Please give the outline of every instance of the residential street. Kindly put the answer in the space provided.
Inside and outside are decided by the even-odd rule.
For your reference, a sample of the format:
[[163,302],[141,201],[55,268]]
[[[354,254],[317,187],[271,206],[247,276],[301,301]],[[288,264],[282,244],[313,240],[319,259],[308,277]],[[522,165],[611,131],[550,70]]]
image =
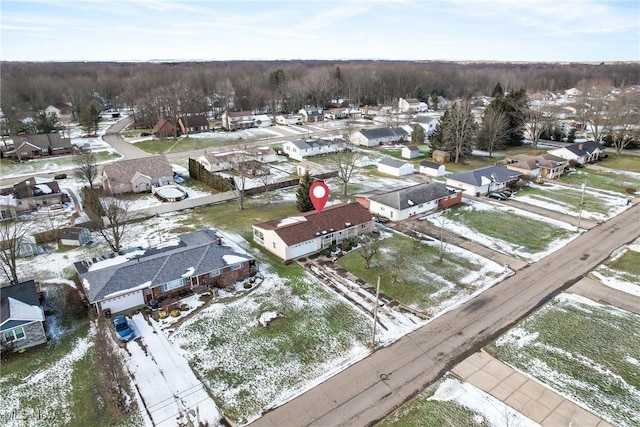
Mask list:
[[428,384],[434,381],[461,361],[494,339],[551,297],[552,293],[568,288],[602,262],[616,249],[640,236],[640,209],[637,204],[618,216],[589,230],[552,255],[519,271],[514,275],[469,301],[387,347],[383,348],[291,401],[267,413],[250,425],[257,426],[287,426],[368,425],[382,418]]

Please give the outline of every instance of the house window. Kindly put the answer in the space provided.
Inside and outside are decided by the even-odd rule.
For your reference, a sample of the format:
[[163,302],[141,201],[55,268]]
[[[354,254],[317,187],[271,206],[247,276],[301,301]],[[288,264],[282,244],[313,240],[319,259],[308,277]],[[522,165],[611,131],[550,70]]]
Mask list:
[[274,241],[273,244],[272,243],[274,250],[276,248],[276,244]]
[[208,273],[208,277],[211,278],[222,275],[221,274],[221,269],[217,269]]
[[172,281],[166,283],[160,286],[161,290],[161,292],[166,292],[173,289],[186,285],[186,279],[184,278],[179,278],[181,279],[176,279]]
[[243,264],[241,263],[236,263],[238,264],[233,264],[230,266],[230,270],[233,271],[241,269]]
[[[369,227],[369,223],[368,222],[366,223],[361,224],[361,228],[364,229],[368,228]],[[391,216],[393,216],[393,213],[391,213]]]
[[25,338],[25,333],[23,328],[21,327],[10,330],[4,332],[4,339],[6,342],[10,342],[20,340]]

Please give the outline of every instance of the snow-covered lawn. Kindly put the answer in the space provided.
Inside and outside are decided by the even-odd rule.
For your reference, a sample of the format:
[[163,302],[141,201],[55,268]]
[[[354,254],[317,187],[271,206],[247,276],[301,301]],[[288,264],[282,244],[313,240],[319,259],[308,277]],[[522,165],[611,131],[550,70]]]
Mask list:
[[616,252],[608,261],[598,267],[591,273],[595,276],[606,286],[640,297],[640,242],[623,247],[620,251]]
[[487,350],[499,359],[550,387],[560,394],[586,408],[616,426],[637,426],[640,419],[640,333],[640,316],[611,306],[600,304],[574,294],[560,294],[488,347]]
[[502,205],[485,203],[472,200],[467,200],[453,209],[428,215],[422,218],[431,222],[440,228],[445,220],[445,229],[465,237],[497,251],[512,255],[534,262],[539,260],[565,245],[578,236],[574,226],[569,224],[520,209]]
[[383,427],[416,425],[433,426],[439,425],[493,427],[514,426],[525,427],[535,427],[540,425],[529,418],[488,394],[470,384],[446,375],[445,377],[416,396],[385,418],[378,426]]

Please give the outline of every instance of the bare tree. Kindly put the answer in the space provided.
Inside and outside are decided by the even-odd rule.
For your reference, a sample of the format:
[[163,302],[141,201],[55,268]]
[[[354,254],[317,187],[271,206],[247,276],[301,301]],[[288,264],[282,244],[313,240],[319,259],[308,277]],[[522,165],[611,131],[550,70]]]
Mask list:
[[347,146],[343,151],[336,154],[334,156],[330,162],[330,165],[336,168],[338,173],[338,178],[342,183],[343,187],[343,191],[342,195],[346,198],[348,189],[348,184],[356,167],[356,163],[361,159],[362,155],[354,149]]
[[596,142],[600,142],[604,135],[602,131],[605,125],[607,110],[609,102],[609,91],[611,87],[611,82],[605,79],[596,79],[579,82],[578,88],[581,92],[576,107],[578,115],[587,125],[589,123],[593,138]]
[[13,220],[9,221],[4,221],[0,223],[0,262],[4,275],[11,283],[19,283],[17,259],[20,255],[20,246],[24,239],[31,231],[32,227],[32,223],[27,221]]
[[104,227],[99,230],[100,233],[114,252],[120,252],[122,249],[122,241],[126,230],[128,229],[130,222],[134,217],[131,211],[131,204],[127,200],[111,197],[100,199],[100,201],[104,214],[103,220],[105,223]]
[[272,298],[272,303],[279,313],[280,313],[285,317],[287,312],[292,305],[294,301],[294,294],[292,289],[288,286],[283,285],[275,289]]
[[440,242],[439,261],[443,262],[447,247],[447,243],[445,238],[446,228],[448,224],[446,217],[442,213],[437,219],[439,227],[439,238]]
[[604,133],[618,154],[634,140],[640,139],[640,128],[637,123],[640,123],[640,96],[636,93],[619,95],[615,100],[610,103],[605,121]]
[[376,239],[369,235],[362,235],[359,240],[361,247],[358,253],[363,259],[365,263],[365,268],[368,269],[371,267],[371,263],[377,254],[380,247],[380,240]]
[[93,183],[98,175],[97,165],[97,161],[93,153],[89,151],[82,151],[74,156],[74,163],[75,165],[74,172],[77,177],[83,180],[88,184],[91,189],[93,189]]
[[543,132],[551,126],[554,117],[553,110],[542,104],[531,104],[525,112],[526,122],[526,127],[529,132],[532,142],[532,149],[536,149],[538,141]]
[[458,163],[464,157],[471,153],[471,146],[476,136],[477,128],[477,124],[473,115],[471,104],[467,101],[463,101],[455,104],[450,110],[451,120],[445,130],[445,139],[449,139],[455,154],[454,163]]
[[236,174],[233,178],[235,184],[232,190],[237,198],[240,210],[244,209],[245,190],[246,182],[248,177],[249,169],[247,159],[248,161],[248,156],[246,146],[241,149],[235,150],[231,157],[232,168],[236,170]]
[[504,148],[508,139],[508,129],[509,123],[505,113],[497,109],[492,108],[486,110],[483,119],[478,135],[478,139],[477,144],[478,148],[488,150],[490,158],[494,151]]
[[271,192],[269,188],[269,186],[274,182],[274,178],[268,170],[267,173],[262,173],[259,175],[259,179],[262,184],[264,187],[264,193],[266,198],[267,204],[271,204]]

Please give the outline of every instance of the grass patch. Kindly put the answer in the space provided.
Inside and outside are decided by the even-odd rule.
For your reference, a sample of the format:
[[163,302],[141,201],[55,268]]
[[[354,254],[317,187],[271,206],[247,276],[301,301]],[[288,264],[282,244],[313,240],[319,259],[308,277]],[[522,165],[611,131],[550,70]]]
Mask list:
[[452,400],[447,401],[431,399],[435,392],[445,379],[449,379],[454,378],[450,375],[445,375],[442,379],[430,386],[408,401],[402,406],[391,413],[375,426],[379,427],[399,427],[432,426],[486,427],[491,424],[481,415],[471,410]]
[[640,345],[640,316],[614,307],[593,304],[582,298],[564,294],[557,297],[487,348],[491,354],[574,400],[581,403],[614,425],[625,426],[637,425],[640,414],[637,397],[640,392]]
[[619,170],[626,171],[630,171],[640,173],[640,156],[629,155],[621,154],[616,154],[615,151],[611,152],[607,151],[608,157],[602,160],[600,164],[604,167]]
[[146,128],[142,129],[130,129],[124,130],[120,132],[123,137],[126,138],[133,138],[140,137],[142,132],[143,133],[152,133],[153,129],[151,128]]
[[598,267],[597,273],[606,278],[611,278],[625,281],[632,284],[636,284],[640,283],[640,252],[627,249],[620,256],[612,260],[607,261],[606,263]]
[[218,138],[193,138],[187,137],[175,139],[164,139],[166,140],[154,139],[142,141],[135,144],[135,146],[146,152],[154,154],[162,154],[175,153],[203,149],[222,147],[239,143],[244,140],[239,135],[238,137]]
[[[10,160],[5,158],[0,159],[0,168],[5,176],[35,173],[41,174],[43,170],[50,170],[53,176],[56,170],[75,168],[74,155],[69,156],[62,156],[58,157],[54,156],[18,163],[14,163]],[[98,164],[120,159],[121,155],[114,151],[94,151],[94,155]]]
[[524,248],[529,252],[540,252],[546,250],[554,240],[569,237],[573,232],[555,226],[547,222],[520,215],[511,211],[503,211],[494,209],[488,210],[469,208],[458,205],[448,210],[446,217],[450,220],[460,223],[484,235],[507,242],[515,246]]
[[591,169],[587,168],[583,168],[574,173],[560,177],[559,181],[577,185],[581,185],[586,182],[586,186],[603,190],[626,194],[625,191],[626,188],[635,188],[637,193],[640,189],[640,179],[632,177],[628,175]]
[[415,306],[424,310],[432,310],[457,296],[469,294],[485,284],[484,280],[488,280],[499,275],[497,271],[487,271],[482,274],[483,280],[469,282],[467,278],[471,274],[483,270],[483,263],[459,256],[455,253],[445,249],[442,263],[440,259],[441,250],[438,245],[433,246],[418,242],[404,236],[395,233],[381,241],[381,247],[370,268],[366,270],[364,260],[360,255],[362,248],[349,253],[338,260],[338,264],[370,284],[375,284],[379,275],[381,279],[381,292],[405,304]]
[[604,214],[608,214],[610,209],[608,205],[600,198],[592,194],[586,193],[583,196],[581,191],[577,191],[565,188],[550,190],[546,190],[543,188],[536,188],[531,186],[527,186],[518,191],[518,196],[528,196],[532,198],[547,202],[557,203],[570,208],[575,214],[579,213],[581,200],[584,211],[593,212]]

